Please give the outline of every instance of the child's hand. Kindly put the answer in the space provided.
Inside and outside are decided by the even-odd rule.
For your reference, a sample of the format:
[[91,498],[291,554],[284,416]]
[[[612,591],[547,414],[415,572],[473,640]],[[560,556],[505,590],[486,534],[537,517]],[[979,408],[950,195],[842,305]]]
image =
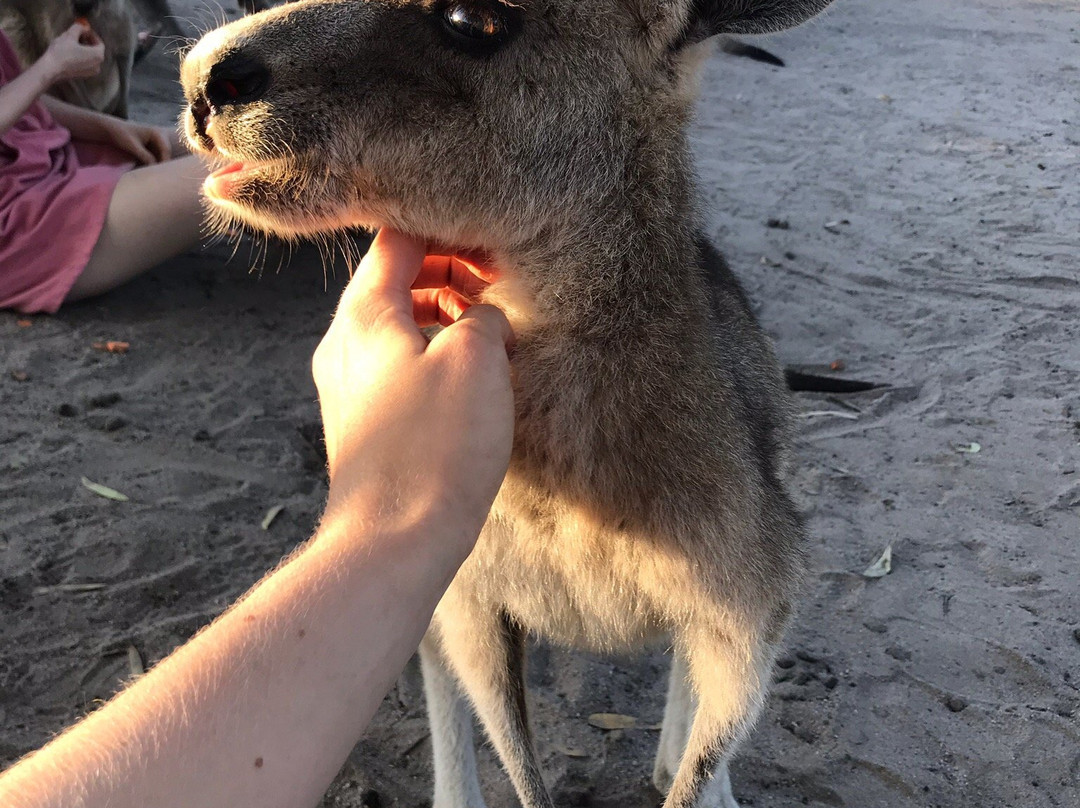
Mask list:
[[139,164],[146,165],[164,162],[170,159],[173,153],[169,135],[162,129],[153,126],[134,123],[110,117],[104,125],[105,131],[102,140],[131,155]]
[[105,54],[104,45],[98,36],[88,27],[83,24],[75,23],[50,44],[41,60],[46,60],[53,83],[66,80],[95,77],[100,73]]

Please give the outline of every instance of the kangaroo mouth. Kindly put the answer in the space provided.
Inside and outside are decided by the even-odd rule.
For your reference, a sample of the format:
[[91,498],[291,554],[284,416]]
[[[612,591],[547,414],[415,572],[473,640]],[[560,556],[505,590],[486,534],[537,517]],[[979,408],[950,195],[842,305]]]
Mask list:
[[274,170],[278,161],[231,161],[210,173],[204,183],[204,191],[210,200],[218,202],[237,202],[243,188],[250,183],[266,176]]

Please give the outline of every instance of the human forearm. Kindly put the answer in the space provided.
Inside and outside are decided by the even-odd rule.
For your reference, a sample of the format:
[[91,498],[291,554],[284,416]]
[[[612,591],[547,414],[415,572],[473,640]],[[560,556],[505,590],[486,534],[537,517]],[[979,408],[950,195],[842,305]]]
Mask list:
[[0,87],[0,135],[5,134],[26,112],[34,102],[46,92],[55,80],[53,73],[46,62],[40,60],[8,83]]
[[214,624],[98,713],[9,772],[0,782],[0,804],[21,808],[123,806],[209,806],[301,808],[318,800],[419,641],[438,600],[474,538],[459,536],[461,520],[440,515],[385,533],[341,516],[331,517],[308,546]]
[[101,113],[79,107],[51,96],[43,96],[42,102],[51,114],[58,124],[69,130],[74,138],[91,142],[105,142],[107,138],[108,125],[110,117]]

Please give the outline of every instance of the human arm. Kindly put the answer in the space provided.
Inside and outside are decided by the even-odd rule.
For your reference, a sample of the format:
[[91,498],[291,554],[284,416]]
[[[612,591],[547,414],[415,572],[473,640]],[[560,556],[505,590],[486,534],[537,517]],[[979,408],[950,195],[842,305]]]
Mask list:
[[229,806],[233,808],[299,808],[316,804],[422,636],[438,600],[475,541],[507,467],[512,433],[512,398],[505,344],[511,337],[505,318],[494,309],[476,305],[428,344],[416,325],[457,319],[464,301],[445,291],[408,292],[415,275],[437,271],[417,243],[386,231],[380,233],[345,294],[312,363],[324,416],[331,482],[326,514],[313,540],[217,621],[99,711],[0,778],[0,804],[14,808],[112,808]]
[[175,154],[177,140],[158,127],[129,121],[80,107],[50,96],[44,96],[41,101],[59,124],[69,130],[74,138],[89,142],[110,144],[129,154],[140,164],[152,164],[166,161]]
[[93,33],[76,24],[51,43],[45,54],[19,75],[0,88],[0,134],[6,133],[50,87],[62,80],[94,76],[99,72],[104,55],[104,46]]

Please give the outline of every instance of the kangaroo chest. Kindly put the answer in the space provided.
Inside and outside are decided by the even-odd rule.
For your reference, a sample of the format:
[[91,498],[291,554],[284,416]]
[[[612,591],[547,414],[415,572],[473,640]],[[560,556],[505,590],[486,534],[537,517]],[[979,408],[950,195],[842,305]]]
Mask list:
[[569,510],[559,514],[544,514],[542,518],[526,518],[501,511],[497,504],[475,550],[458,575],[453,586],[493,611],[505,611],[529,630],[559,644],[602,652],[617,652],[635,649],[666,636],[666,622],[661,604],[668,604],[663,592],[671,587],[661,560],[640,541],[614,530],[606,530]]

